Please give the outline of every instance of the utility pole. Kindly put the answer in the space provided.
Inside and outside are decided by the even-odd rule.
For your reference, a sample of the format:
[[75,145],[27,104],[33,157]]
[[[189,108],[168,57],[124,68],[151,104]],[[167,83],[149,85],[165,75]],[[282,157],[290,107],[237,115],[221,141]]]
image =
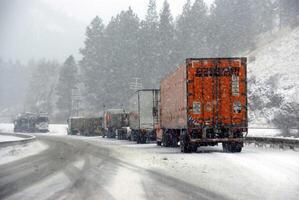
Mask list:
[[141,82],[141,78],[135,77],[131,79],[133,79],[133,81],[129,83],[130,89],[135,91],[139,90],[143,88],[143,86]]
[[72,90],[72,98],[71,96],[72,101],[71,116],[79,116],[79,109],[81,98],[80,92],[79,88],[75,87]]

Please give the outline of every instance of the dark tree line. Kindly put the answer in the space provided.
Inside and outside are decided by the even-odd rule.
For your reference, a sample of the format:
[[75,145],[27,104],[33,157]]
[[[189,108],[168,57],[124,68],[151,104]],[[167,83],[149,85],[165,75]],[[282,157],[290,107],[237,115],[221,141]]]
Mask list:
[[107,107],[120,106],[121,102],[126,102],[132,93],[129,88],[129,84],[133,77],[140,77],[144,88],[157,88],[162,77],[172,71],[188,57],[236,56],[254,48],[255,37],[260,34],[273,28],[277,14],[275,8],[276,4],[271,0],[250,0],[246,1],[234,0],[218,0],[209,8],[203,0],[186,1],[181,15],[174,19],[171,13],[169,3],[165,1],[161,10],[157,12],[155,0],[149,0],[147,12],[144,20],[140,20],[131,8],[120,13],[111,19],[106,26],[99,17],[95,17],[87,28],[86,33],[85,45],[80,51],[83,57],[79,64],[82,74],[83,89],[87,107],[91,112],[101,110],[104,103]]
[[10,120],[10,117],[15,115],[18,111],[18,110],[23,108],[23,104],[25,97],[28,83],[29,79],[29,70],[27,66],[21,64],[20,62],[4,61],[0,59],[0,120],[6,121]]

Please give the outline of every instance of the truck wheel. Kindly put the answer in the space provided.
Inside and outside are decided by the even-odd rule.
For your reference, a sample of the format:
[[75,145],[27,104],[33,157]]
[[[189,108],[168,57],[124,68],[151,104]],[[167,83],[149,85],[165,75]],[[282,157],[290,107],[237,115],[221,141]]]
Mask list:
[[228,145],[225,141],[224,143],[223,141],[222,146],[224,152],[228,152],[227,144]]
[[136,138],[137,145],[138,144],[140,144],[141,140],[141,135],[138,131]]
[[188,133],[183,132],[181,136],[180,145],[181,152],[186,153],[191,153],[191,150],[193,149],[190,148],[189,137],[187,134]]
[[139,133],[139,143],[141,144],[145,144],[146,142],[146,136],[143,134]]
[[171,146],[174,147],[178,147],[178,139],[176,135],[174,134],[172,134],[171,137]]
[[162,143],[164,147],[169,147],[170,146],[170,142],[169,139],[170,141],[169,134],[167,132],[165,133],[163,133],[162,138]]
[[198,145],[197,144],[193,144],[192,146],[191,144],[191,152],[197,152]]
[[181,142],[180,147],[181,148],[181,152],[186,153],[191,153],[191,151],[189,145],[183,142]]
[[223,149],[224,152],[228,152],[233,153],[237,152],[238,153],[242,151],[242,147],[241,144],[235,143],[222,143]]
[[232,152],[234,152],[238,153],[242,151],[242,145],[238,143],[234,143],[233,145],[232,143]]
[[238,146],[236,146],[235,149],[234,153],[235,152],[240,153],[242,151],[242,147]]
[[233,144],[229,143],[227,145],[227,152],[231,152],[230,153],[234,152],[234,148]]
[[143,137],[142,142],[144,144],[148,143],[147,142],[147,136],[145,135],[143,135],[142,139]]

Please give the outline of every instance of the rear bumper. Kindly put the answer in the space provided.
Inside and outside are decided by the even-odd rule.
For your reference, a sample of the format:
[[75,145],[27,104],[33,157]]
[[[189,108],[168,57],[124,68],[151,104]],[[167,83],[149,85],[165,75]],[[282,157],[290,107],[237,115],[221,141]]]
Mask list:
[[214,143],[229,142],[243,142],[243,138],[217,138],[213,139],[190,139],[190,143],[197,143],[195,144],[202,143]]

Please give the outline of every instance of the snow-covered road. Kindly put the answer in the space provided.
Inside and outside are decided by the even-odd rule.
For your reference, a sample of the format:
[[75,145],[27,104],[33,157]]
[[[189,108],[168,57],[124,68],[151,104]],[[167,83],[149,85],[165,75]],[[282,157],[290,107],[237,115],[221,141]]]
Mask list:
[[58,133],[54,135],[48,134],[36,134],[38,141],[47,144],[49,148],[39,153],[7,164],[0,165],[0,198],[11,199],[175,199],[289,199],[298,199],[299,193],[299,153],[291,150],[265,149],[249,146],[245,147],[243,152],[238,154],[223,153],[220,147],[199,148],[197,153],[183,154],[176,148],[164,148],[151,144],[138,145],[128,141],[121,141],[96,137],[64,136]]

